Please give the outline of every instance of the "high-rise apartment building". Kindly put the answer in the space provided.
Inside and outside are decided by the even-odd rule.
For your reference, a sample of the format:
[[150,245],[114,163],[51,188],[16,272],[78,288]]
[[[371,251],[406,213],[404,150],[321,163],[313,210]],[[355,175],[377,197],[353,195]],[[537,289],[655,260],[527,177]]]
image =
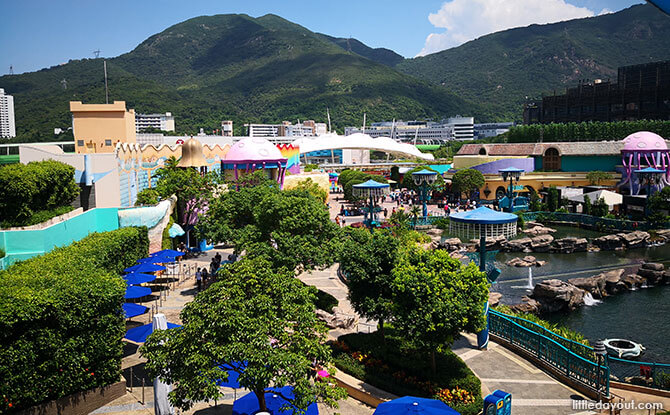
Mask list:
[[5,94],[4,89],[0,88],[0,137],[5,138],[14,138],[16,135],[15,125],[14,106],[13,96]]
[[474,139],[474,117],[465,117],[458,116],[454,117],[447,118],[447,123],[453,126],[453,130],[454,140],[459,141],[466,141]]
[[233,132],[233,121],[229,120],[224,120],[226,121],[222,121],[221,125],[222,129],[221,127],[222,136],[227,137],[231,137],[234,135]]
[[163,131],[175,131],[175,124],[174,117],[169,111],[164,114],[135,114],[135,120],[136,132],[141,132],[147,128],[151,128]]

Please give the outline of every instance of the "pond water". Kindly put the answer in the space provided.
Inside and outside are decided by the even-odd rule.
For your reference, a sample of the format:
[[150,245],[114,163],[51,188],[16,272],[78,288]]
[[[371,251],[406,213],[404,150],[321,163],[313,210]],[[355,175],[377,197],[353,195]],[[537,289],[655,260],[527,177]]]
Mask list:
[[[648,288],[612,296],[593,306],[585,306],[569,314],[556,314],[544,317],[549,320],[559,323],[580,332],[591,341],[607,338],[626,338],[643,344],[647,348],[642,360],[670,363],[670,286],[661,286]],[[502,273],[491,289],[503,294],[502,303],[513,304],[520,302],[522,296],[529,294],[528,283],[528,269],[505,266],[510,259],[527,255],[535,256],[538,260],[547,261],[545,266],[532,268],[533,284],[552,278],[567,280],[571,278],[592,276],[607,270],[623,268],[632,273],[642,261],[662,262],[666,267],[670,266],[670,244],[660,246],[617,251],[583,252],[570,254],[548,253],[499,253],[495,258]],[[571,236],[591,239],[603,235],[599,232],[562,225],[549,225],[558,231],[552,236],[559,238]]]

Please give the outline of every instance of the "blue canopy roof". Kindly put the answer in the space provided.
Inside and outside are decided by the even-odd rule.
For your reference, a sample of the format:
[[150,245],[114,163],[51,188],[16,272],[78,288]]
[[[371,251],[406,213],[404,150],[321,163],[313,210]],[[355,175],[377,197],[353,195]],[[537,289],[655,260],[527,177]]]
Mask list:
[[517,216],[511,213],[499,212],[483,206],[473,210],[469,211],[454,213],[449,216],[449,219],[456,222],[460,222],[478,224],[501,224],[515,222],[519,219]]
[[123,270],[123,272],[130,273],[134,273],[153,272],[167,269],[163,266],[157,265],[149,263],[150,264],[138,264],[127,268]]
[[663,170],[658,169],[650,167],[646,167],[648,168],[638,170],[634,170],[635,173],[654,173],[658,174],[661,173],[665,173],[665,171]]
[[[127,330],[125,337],[127,339],[137,343],[144,343],[149,335],[153,332],[153,323],[148,324],[144,325]],[[175,324],[167,322],[168,329],[171,329],[181,327],[180,325]]]
[[148,282],[154,281],[156,278],[156,276],[150,274],[136,273],[131,273],[123,276],[129,285],[137,285]]
[[152,290],[148,287],[144,287],[132,285],[127,287],[126,292],[124,298],[129,299],[140,298],[151,294]]
[[139,304],[131,303],[125,303],[121,306],[124,312],[125,318],[130,318],[144,314],[148,309],[148,307]]
[[435,399],[431,399],[408,396],[381,403],[376,409],[373,415],[392,415],[415,414],[446,415],[461,415],[456,411],[441,401]]
[[423,170],[411,173],[413,174],[411,175],[427,175],[425,176],[431,175],[435,175],[439,174],[435,171],[427,170],[428,169],[423,169]]
[[152,256],[145,258],[138,259],[136,262],[139,264],[151,264],[166,263],[173,262],[175,257],[171,257],[163,255],[154,255],[156,256]]
[[183,256],[184,252],[179,251],[170,249],[163,249],[165,250],[158,251],[151,254],[150,256],[155,256],[174,257]]
[[508,167],[506,168],[497,170],[500,172],[525,172],[525,170],[520,168],[512,167]]
[[380,188],[384,188],[389,187],[389,183],[380,183],[371,179],[367,181],[366,182],[354,185],[352,186],[355,188],[373,188],[375,189]]
[[[282,411],[278,410],[284,405],[290,402],[294,398],[292,386],[286,386],[280,389],[272,388],[266,389],[265,398],[267,408],[270,413],[274,415],[287,415],[295,413],[292,409]],[[259,410],[259,405],[257,397],[254,393],[249,393],[234,401],[232,411],[233,415],[251,415],[256,414]],[[305,412],[305,415],[318,415],[319,411],[316,403],[311,403]],[[282,398],[283,395],[287,399]]]

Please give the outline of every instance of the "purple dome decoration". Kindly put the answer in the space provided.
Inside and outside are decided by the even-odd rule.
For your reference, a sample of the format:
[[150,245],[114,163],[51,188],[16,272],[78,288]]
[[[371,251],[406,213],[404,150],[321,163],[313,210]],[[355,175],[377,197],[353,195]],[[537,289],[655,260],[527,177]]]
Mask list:
[[646,131],[640,131],[627,136],[623,141],[622,158],[623,168],[622,181],[619,185],[619,187],[627,186],[631,195],[639,193],[640,185],[635,171],[647,168],[659,169],[665,172],[662,180],[658,185],[658,190],[670,184],[670,151],[666,142],[662,137],[654,133]]
[[281,153],[278,147],[266,139],[261,137],[247,137],[234,144],[221,162],[221,171],[232,171],[235,181],[239,178],[240,172],[247,173],[260,169],[268,171],[270,177],[276,180],[282,188],[288,160]]

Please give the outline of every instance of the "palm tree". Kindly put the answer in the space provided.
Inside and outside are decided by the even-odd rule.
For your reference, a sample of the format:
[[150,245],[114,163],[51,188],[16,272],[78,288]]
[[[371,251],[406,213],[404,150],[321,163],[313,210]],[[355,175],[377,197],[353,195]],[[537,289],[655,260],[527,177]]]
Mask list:
[[421,211],[421,208],[416,204],[412,206],[412,207],[410,210],[410,214],[413,219],[413,226],[415,229],[417,220],[420,215]]

